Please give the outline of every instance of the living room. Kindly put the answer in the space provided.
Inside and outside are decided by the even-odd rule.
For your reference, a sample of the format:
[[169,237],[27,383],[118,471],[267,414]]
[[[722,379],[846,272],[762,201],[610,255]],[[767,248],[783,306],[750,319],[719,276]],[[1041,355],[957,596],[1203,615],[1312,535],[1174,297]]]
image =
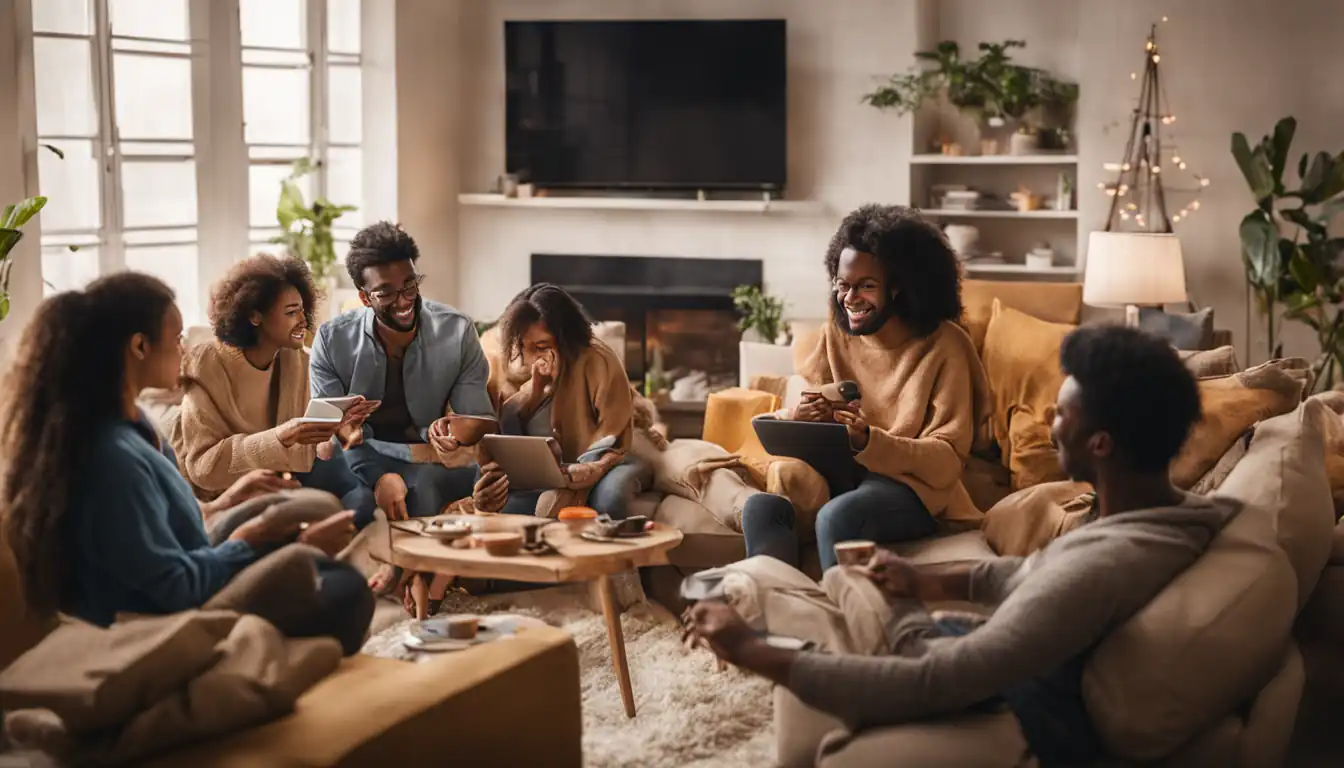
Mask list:
[[[709,765],[1020,765],[997,720],[964,713],[874,729],[815,719],[776,679],[683,643],[681,614],[696,573],[719,573],[754,552],[743,536],[747,499],[782,495],[806,521],[839,493],[805,461],[766,449],[752,424],[818,388],[800,369],[839,307],[824,257],[842,219],[866,203],[920,208],[959,259],[967,336],[987,377],[995,451],[966,458],[962,483],[982,520],[894,546],[901,557],[923,565],[1032,554],[1091,517],[1094,489],[1072,481],[1051,441],[1063,337],[1079,326],[1128,322],[1130,309],[1182,351],[1205,410],[1170,473],[1181,491],[1230,496],[1273,514],[1226,528],[1201,560],[1117,631],[1081,686],[1111,761],[1180,764],[1335,765],[1342,749],[1327,727],[1344,685],[1344,406],[1341,223],[1344,159],[1344,84],[1331,84],[1344,5],[1323,0],[1139,0],[773,0],[629,2],[578,0],[0,0],[0,143],[0,201],[47,198],[38,216],[5,226],[0,340],[9,359],[45,300],[128,268],[157,276],[175,292],[188,347],[210,340],[215,288],[237,262],[259,253],[303,254],[321,290],[316,322],[375,306],[344,266],[360,229],[387,219],[415,240],[418,294],[473,319],[492,375],[520,388],[501,318],[530,283],[555,282],[582,302],[634,388],[633,430],[654,469],[628,512],[653,521],[641,540],[569,526],[465,524],[473,549],[446,546],[457,531],[399,528],[378,486],[379,516],[341,556],[367,575],[390,563],[408,580],[377,606],[364,649],[244,725],[192,722],[163,686],[128,680],[136,703],[105,707],[99,726],[138,724],[150,735],[91,733],[33,666],[62,652],[55,646],[0,675],[0,707],[60,711],[60,730],[7,721],[0,766],[86,757],[102,749],[122,762],[291,762],[307,764]],[[612,72],[569,92],[526,62],[553,53],[558,22],[588,22],[592,56],[633,57],[635,29],[683,30],[631,91],[668,117],[657,144],[624,139],[654,175],[620,177],[602,167],[601,119],[576,117]],[[959,74],[1031,72],[1021,111],[974,92],[954,107]],[[754,75],[766,120],[723,99],[715,68],[735,61]],[[567,109],[580,162],[532,168]],[[827,556],[804,534],[799,577],[775,590],[817,590]],[[166,438],[182,396],[152,394],[139,402]],[[415,627],[434,620],[476,636],[427,651]],[[524,546],[563,540],[562,553],[493,555],[490,537]],[[656,101],[676,80],[681,73],[692,119]],[[6,564],[0,603],[7,618],[24,605]],[[668,163],[715,141],[760,146]],[[737,23],[733,39],[697,34],[688,22]],[[723,582],[763,590],[774,574],[744,571]],[[1160,250],[1106,234],[1159,232]],[[478,491],[443,511],[482,511]],[[1271,212],[1303,205],[1310,226]],[[0,653],[6,665],[46,630]],[[985,63],[1000,43],[1010,65]],[[459,578],[448,593],[432,572]]]

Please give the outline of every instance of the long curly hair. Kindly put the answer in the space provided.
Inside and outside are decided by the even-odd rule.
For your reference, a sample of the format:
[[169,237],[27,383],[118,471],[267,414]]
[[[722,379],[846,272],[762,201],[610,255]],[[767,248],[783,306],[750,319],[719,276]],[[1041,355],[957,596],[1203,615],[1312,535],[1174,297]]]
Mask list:
[[310,330],[314,330],[316,303],[322,294],[313,281],[308,263],[293,257],[278,257],[267,254],[260,254],[233,264],[226,276],[212,287],[208,316],[217,339],[244,350],[258,344],[258,328],[252,324],[250,316],[252,312],[266,313],[274,306],[285,287],[295,287],[301,298],[306,322]]
[[523,337],[529,327],[539,321],[544,322],[554,337],[559,355],[565,361],[572,362],[593,343],[592,319],[580,303],[560,287],[547,283],[538,283],[520,292],[506,309],[500,320],[502,346],[509,360],[513,360],[521,355]]
[[[937,329],[942,321],[960,322],[963,312],[961,293],[962,272],[955,253],[940,230],[921,217],[917,211],[905,207],[870,204],[861,207],[846,216],[830,242],[824,259],[830,280],[835,280],[841,253],[847,248],[873,255],[882,266],[889,288],[899,289],[891,301],[893,314],[919,336],[927,336]],[[834,310],[836,300],[832,291],[830,304]]]
[[154,343],[160,342],[164,317],[175,302],[172,290],[160,280],[144,274],[126,272],[99,279],[82,291],[63,292],[44,301],[24,330],[0,397],[0,513],[3,517],[4,539],[14,554],[26,602],[32,613],[43,616],[65,608],[69,595],[71,564],[67,555],[64,522],[71,496],[89,461],[89,434],[100,426],[124,416],[125,359],[127,342],[136,334],[143,334]]

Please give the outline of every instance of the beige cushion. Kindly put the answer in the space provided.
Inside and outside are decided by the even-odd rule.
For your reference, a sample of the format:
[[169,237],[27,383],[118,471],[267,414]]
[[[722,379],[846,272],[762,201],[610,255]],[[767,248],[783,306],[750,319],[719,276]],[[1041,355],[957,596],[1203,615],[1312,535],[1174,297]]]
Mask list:
[[1276,522],[1278,543],[1287,555],[1297,575],[1297,607],[1305,604],[1330,556],[1334,522],[1334,507],[1325,470],[1324,455],[1325,419],[1335,416],[1318,400],[1308,400],[1292,412],[1258,424],[1245,456],[1222,484],[1219,493],[1268,511]]
[[663,498],[652,515],[653,520],[679,529],[684,535],[682,543],[667,554],[671,564],[684,568],[702,568],[717,567],[743,559],[745,555],[744,539],[740,533],[723,524],[700,503],[678,496],[670,495]]
[[616,321],[604,321],[593,324],[594,337],[603,343],[613,351],[624,367],[626,356],[626,326],[624,322]]
[[[217,640],[236,621],[236,614],[189,612],[160,617],[141,618],[104,628],[74,620],[65,622],[0,674],[0,707],[5,711],[30,708],[52,709],[73,732],[85,732],[125,723],[149,703],[159,701],[220,659],[215,647]],[[211,631],[210,621],[220,621],[224,631]]]
[[1178,350],[1178,353],[1188,370],[1197,378],[1216,377],[1234,374],[1240,371],[1234,347],[1228,345],[1209,350],[1197,351]]
[[667,494],[674,495],[697,501],[701,494],[700,484],[697,479],[697,470],[711,463],[731,461],[733,454],[716,444],[705,440],[687,439],[678,439],[670,442],[665,450],[643,457],[652,464],[654,490]]
[[[1279,667],[1296,612],[1297,579],[1288,558],[1277,544],[1276,510],[1247,505],[1217,536],[1206,553],[1145,607],[1098,645],[1084,671],[1083,692],[1087,708],[1108,750],[1118,756],[1137,760],[1154,759],[1167,755],[1246,701]],[[1227,483],[1237,482],[1237,474],[1260,471],[1244,460],[1233,472]]]
[[1008,710],[985,714],[965,713],[892,727],[869,730],[853,736],[844,731],[833,731],[823,742],[818,767],[823,768],[889,768],[894,765],[924,768],[1026,768],[1040,764],[1028,754],[1028,748],[1016,717]]
[[1013,493],[986,512],[983,527],[984,535],[990,547],[1000,555],[1026,556],[1042,548],[1051,541],[1081,524],[1093,510],[1094,498],[1090,484],[1067,481],[1058,481],[1039,485]]

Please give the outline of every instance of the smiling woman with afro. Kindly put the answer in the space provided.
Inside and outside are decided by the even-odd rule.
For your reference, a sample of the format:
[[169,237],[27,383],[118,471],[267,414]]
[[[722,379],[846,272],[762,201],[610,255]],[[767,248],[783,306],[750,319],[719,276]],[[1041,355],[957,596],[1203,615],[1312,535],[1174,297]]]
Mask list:
[[[797,421],[841,424],[846,427],[838,452],[852,451],[856,466],[852,477],[834,478],[831,498],[816,512],[815,533],[822,570],[837,564],[836,544],[853,539],[885,544],[933,536],[943,520],[959,525],[977,525],[980,515],[960,481],[977,430],[988,414],[988,387],[972,342],[962,327],[961,274],[957,258],[940,231],[911,208],[868,204],[844,217],[823,258],[833,321],[823,325],[811,347],[798,349],[798,372],[810,386],[801,403],[780,416]],[[788,498],[760,493],[746,501],[741,515],[748,556],[765,554],[795,565],[801,561],[794,509]],[[848,402],[833,391],[846,380],[856,385],[859,399]]]

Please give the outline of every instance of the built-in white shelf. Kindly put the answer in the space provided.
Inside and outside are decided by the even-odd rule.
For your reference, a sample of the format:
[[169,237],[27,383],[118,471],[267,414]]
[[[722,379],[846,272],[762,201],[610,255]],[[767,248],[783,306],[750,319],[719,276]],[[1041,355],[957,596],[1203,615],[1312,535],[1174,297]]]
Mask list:
[[919,165],[1076,165],[1079,157],[1075,154],[1061,154],[1046,153],[1029,155],[986,155],[962,156],[938,154],[917,154],[912,156],[910,163]]
[[778,200],[766,201],[762,199],[714,200],[586,196],[555,196],[520,198],[494,194],[465,193],[458,196],[459,205],[482,207],[598,210],[709,212],[776,214],[816,214],[825,212],[825,206],[819,202]]
[[1030,268],[1023,264],[978,264],[963,262],[963,266],[967,274],[990,274],[1032,276],[1072,277],[1076,278],[1079,273],[1078,267],[1071,265],[1054,266],[1046,268]]
[[920,209],[921,213],[930,216],[942,218],[950,218],[1041,219],[1074,220],[1078,219],[1078,212],[1074,210],[1036,210],[1024,212],[1012,210],[960,210],[938,209]]

